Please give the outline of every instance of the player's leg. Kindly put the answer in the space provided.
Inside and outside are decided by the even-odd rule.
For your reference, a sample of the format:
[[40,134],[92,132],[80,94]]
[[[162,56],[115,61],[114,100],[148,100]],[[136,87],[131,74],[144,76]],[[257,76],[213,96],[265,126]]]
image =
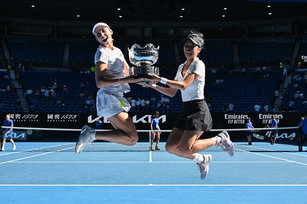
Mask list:
[[4,146],[5,148],[6,138],[3,138],[2,142],[1,151],[4,151],[5,150]]
[[160,134],[162,133],[158,132],[156,134],[156,145],[155,149],[158,150],[160,150],[159,146],[160,136]]
[[201,175],[201,179],[205,178],[209,171],[209,164],[212,160],[212,156],[209,154],[199,154],[198,152],[202,151],[212,146],[216,145],[222,148],[223,150],[228,152],[230,156],[234,156],[234,147],[231,141],[230,140],[228,133],[224,131],[220,133],[216,136],[211,138],[203,139],[199,139],[203,133],[203,131],[199,131],[193,130],[195,131],[185,131],[184,134],[179,143],[179,154],[183,157],[187,158],[192,159],[196,162],[200,170]]
[[77,141],[75,148],[75,152],[78,153],[82,152],[83,148],[87,145],[92,143],[95,140],[102,140],[121,144],[131,146],[135,144],[138,140],[138,136],[136,128],[130,117],[127,112],[121,112],[109,118],[109,119],[112,125],[114,126],[115,130],[99,132],[94,131],[94,130],[86,125],[82,128],[81,133]]
[[14,140],[12,139],[10,139],[10,141],[12,144],[13,148],[11,149],[16,150],[16,146]]
[[102,140],[117,143],[126,145],[131,146],[135,145],[135,144],[138,140],[138,136],[136,128],[132,120],[128,114],[127,112],[122,112],[109,118],[110,122],[114,126],[115,130],[103,132],[96,132],[95,136],[96,140]]
[[195,157],[195,153],[196,153],[205,149],[212,146],[216,145],[217,142],[212,140],[213,139],[204,139],[198,140],[203,133],[203,131],[189,130],[185,130],[178,145],[178,151],[180,156],[190,159],[194,159]]
[[168,152],[175,155],[180,156],[179,153],[178,148],[179,150],[179,140],[180,142],[182,135],[183,137],[184,130],[176,128],[173,128],[172,131],[168,137],[165,147],[167,152]]
[[307,142],[307,134],[302,133],[301,135],[302,135],[301,141],[302,139],[301,143],[303,149],[304,144]]
[[152,132],[151,138],[151,142],[150,149],[151,151],[155,151],[154,146],[153,148],[153,143],[155,139],[157,133],[156,132]]
[[192,159],[195,161],[200,171],[201,177],[201,179],[204,179],[207,175],[209,171],[209,164],[212,160],[212,156],[209,154],[203,154],[195,153],[195,149],[199,150],[201,149],[203,150],[211,146],[216,145],[217,142],[210,138],[211,139],[206,139],[198,140],[203,133],[203,131],[199,131],[193,130],[195,131],[184,131],[184,134],[179,142],[178,151],[179,149],[179,155],[180,155],[185,158]]
[[277,138],[278,133],[275,129],[273,132],[272,130],[271,140],[271,144],[274,145],[276,141],[276,136]]
[[252,134],[253,133],[249,132],[247,134],[248,145],[252,145]]
[[[183,130],[176,128],[174,128],[169,136],[169,137],[166,144],[166,149],[169,153],[182,157],[190,159],[194,159],[195,157],[194,153],[198,152],[207,148],[211,146],[216,145],[216,140],[215,142],[211,139],[204,139],[198,142],[198,138],[203,134],[203,131],[191,131]],[[195,142],[197,144],[194,146]]]

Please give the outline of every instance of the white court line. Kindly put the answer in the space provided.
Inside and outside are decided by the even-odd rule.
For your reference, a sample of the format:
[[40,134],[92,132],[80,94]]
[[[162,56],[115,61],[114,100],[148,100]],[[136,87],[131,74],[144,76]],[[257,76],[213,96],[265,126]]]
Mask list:
[[[281,153],[293,155],[307,157],[307,153],[306,155],[294,153],[286,152],[279,152]],[[250,147],[256,149],[269,151],[272,152],[276,152],[276,150],[273,150],[265,148],[255,147],[256,146],[252,147]]]
[[238,148],[236,149],[244,152],[247,152],[251,154],[254,154],[266,157],[275,159],[289,162],[290,163],[294,163],[302,165],[307,166],[307,163],[304,163],[291,160],[281,158],[277,157],[264,154],[253,152],[248,151],[241,149]]
[[160,187],[307,187],[307,184],[0,184],[0,187],[11,187],[9,186],[16,187],[153,187],[151,186]]
[[41,156],[54,153],[57,152],[63,151],[68,149],[75,148],[73,147],[68,147],[70,148],[65,148],[63,149],[50,152],[47,152],[43,153],[30,156],[20,158],[6,161],[4,162],[0,162],[0,165],[8,163],[12,163],[13,162],[27,159]]
[[[16,161],[18,162],[14,162],[14,164],[147,164],[150,162],[146,161]],[[286,161],[218,161],[214,162],[214,161],[210,163],[213,164],[251,164],[258,163],[256,164],[263,163],[270,163],[268,164],[275,163],[290,163]],[[182,161],[155,161],[150,163],[154,164],[193,164],[196,162]]]
[[2,154],[0,154],[0,156],[4,156],[14,154],[28,152],[34,151],[47,148],[62,146],[70,144],[73,144],[71,143],[65,143],[67,144],[55,145],[49,146],[37,148],[30,149],[22,151],[18,151]]
[[307,157],[307,153],[306,155],[294,153],[285,152],[285,153],[297,156]]

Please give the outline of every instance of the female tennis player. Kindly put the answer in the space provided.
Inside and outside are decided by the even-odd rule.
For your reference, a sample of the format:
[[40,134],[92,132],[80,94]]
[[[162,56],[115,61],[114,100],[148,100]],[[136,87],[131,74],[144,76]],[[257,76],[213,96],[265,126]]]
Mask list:
[[[185,63],[181,64],[178,69],[174,80],[170,80],[156,75],[152,75],[153,78],[145,79],[152,81],[148,84],[144,83],[140,84],[145,87],[151,87],[161,93],[171,97],[175,96],[176,92],[180,89],[183,103],[183,107],[179,116],[176,120],[174,126],[166,144],[166,149],[169,153],[196,161],[201,173],[201,179],[205,178],[209,171],[209,164],[213,157],[209,154],[199,154],[199,152],[212,146],[216,145],[228,152],[230,156],[233,156],[235,151],[234,146],[227,132],[223,131],[216,136],[211,138],[201,139],[200,138],[204,131],[209,131],[212,126],[212,119],[207,105],[204,99],[205,75],[205,64],[197,56],[202,50],[204,43],[203,34],[199,33],[190,33],[186,39],[183,48],[186,59]],[[158,82],[170,86],[168,87],[160,86],[156,84]]]
[[142,79],[134,79],[129,77],[129,67],[120,49],[113,45],[113,30],[105,23],[99,22],[93,26],[92,32],[99,45],[95,55],[95,76],[96,84],[99,89],[96,100],[97,115],[108,119],[114,127],[115,130],[104,132],[95,132],[93,129],[86,125],[82,128],[81,133],[76,143],[75,150],[76,153],[80,153],[86,145],[90,144],[95,140],[101,140],[108,141],[130,146],[134,145],[138,140],[138,134],[135,126],[127,112],[130,110],[130,104],[124,96],[124,94],[130,91],[129,83],[135,83]]
[[[160,136],[161,132],[152,132],[151,144],[150,149],[151,151],[160,150],[159,146]],[[152,131],[155,130],[161,130],[159,124],[159,120],[158,118],[160,114],[158,111],[156,111],[151,120],[151,122],[150,126]],[[156,145],[154,149],[153,145],[154,141],[156,138]]]

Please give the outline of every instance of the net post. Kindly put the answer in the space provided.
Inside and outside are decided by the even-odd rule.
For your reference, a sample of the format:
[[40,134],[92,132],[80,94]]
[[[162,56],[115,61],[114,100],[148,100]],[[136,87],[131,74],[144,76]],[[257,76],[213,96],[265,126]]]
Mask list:
[[148,131],[149,135],[148,133],[149,137],[149,147],[148,145],[149,151],[149,163],[152,163],[152,152],[150,146],[151,148],[151,144],[152,132],[150,131]]

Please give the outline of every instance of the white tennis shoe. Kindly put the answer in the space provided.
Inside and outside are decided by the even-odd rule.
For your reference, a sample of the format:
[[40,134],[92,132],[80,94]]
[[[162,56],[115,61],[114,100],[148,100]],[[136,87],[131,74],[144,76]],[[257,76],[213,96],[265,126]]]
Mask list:
[[75,150],[76,153],[81,153],[85,146],[91,144],[94,140],[92,139],[90,134],[93,129],[86,125],[85,124],[82,128],[80,135],[76,143]]
[[200,171],[201,175],[201,179],[203,179],[208,175],[209,169],[209,164],[212,160],[212,155],[208,154],[206,155],[202,155],[204,160],[200,163],[197,163],[197,165]]
[[227,131],[224,131],[220,133],[216,136],[221,138],[221,141],[216,145],[219,146],[223,151],[227,151],[230,156],[233,157],[235,152],[235,149],[233,144]]

